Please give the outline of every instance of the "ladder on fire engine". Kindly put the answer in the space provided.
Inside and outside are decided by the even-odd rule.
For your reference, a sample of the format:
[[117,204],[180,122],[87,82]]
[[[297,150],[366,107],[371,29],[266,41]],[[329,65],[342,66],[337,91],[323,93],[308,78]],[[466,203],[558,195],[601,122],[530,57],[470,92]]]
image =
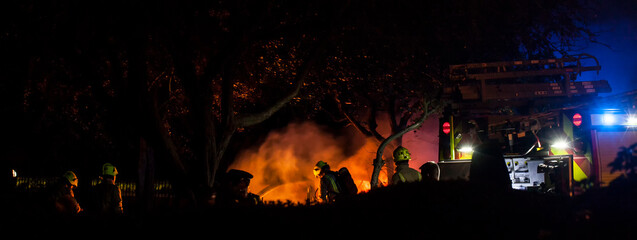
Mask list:
[[[464,100],[476,100],[480,99],[484,102],[490,99],[507,99],[541,97],[558,96],[567,96],[587,94],[602,92],[610,92],[610,87],[605,80],[595,81],[574,82],[574,75],[589,71],[597,71],[597,75],[601,69],[598,61],[594,56],[587,54],[581,54],[562,58],[534,60],[506,61],[483,63],[473,63],[454,65],[450,65],[450,79],[458,83],[460,92]],[[562,81],[533,83],[519,82],[517,80],[530,77],[552,76],[563,75]],[[488,84],[488,80],[499,80],[498,84]],[[515,82],[507,82],[507,79],[516,79]],[[595,64],[585,65],[593,60]]]

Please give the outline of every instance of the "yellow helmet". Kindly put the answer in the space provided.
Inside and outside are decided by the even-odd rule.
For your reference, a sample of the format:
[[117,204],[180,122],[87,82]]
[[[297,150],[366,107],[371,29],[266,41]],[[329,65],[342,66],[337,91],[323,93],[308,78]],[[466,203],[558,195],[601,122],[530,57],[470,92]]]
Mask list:
[[322,169],[327,166],[328,168],[329,166],[326,162],[322,161],[318,161],[314,167],[313,172],[315,177],[319,177],[319,175]]
[[115,176],[118,174],[116,167],[109,163],[105,163],[102,167],[102,175]]
[[399,147],[395,149],[393,153],[394,161],[397,162],[402,161],[406,161],[411,160],[411,156],[408,150],[405,148],[401,146],[399,146]]
[[63,178],[67,180],[70,184],[76,187],[78,186],[78,179],[74,172],[70,171],[68,171],[63,174]]

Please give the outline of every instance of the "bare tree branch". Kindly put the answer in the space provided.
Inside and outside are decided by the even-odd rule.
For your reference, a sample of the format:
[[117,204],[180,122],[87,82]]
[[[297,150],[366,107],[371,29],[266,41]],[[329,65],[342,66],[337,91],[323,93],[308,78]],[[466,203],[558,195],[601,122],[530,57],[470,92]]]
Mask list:
[[294,90],[276,102],[266,109],[258,113],[251,114],[243,116],[240,116],[236,119],[235,126],[239,128],[248,127],[262,122],[272,116],[276,112],[298,95],[309,73],[311,68],[315,65],[322,54],[323,50],[321,47],[314,47],[308,61],[303,62],[303,63],[299,69],[301,73],[297,75],[296,80],[296,84]]
[[442,104],[433,103],[433,100],[426,100],[422,99],[423,109],[423,113],[421,117],[413,124],[394,134],[382,141],[377,151],[376,157],[373,162],[374,167],[370,183],[372,188],[378,188],[378,178],[383,165],[386,163],[382,158],[385,147],[391,142],[396,139],[402,136],[406,133],[412,131],[421,127],[424,122],[429,116],[438,111],[442,108]]

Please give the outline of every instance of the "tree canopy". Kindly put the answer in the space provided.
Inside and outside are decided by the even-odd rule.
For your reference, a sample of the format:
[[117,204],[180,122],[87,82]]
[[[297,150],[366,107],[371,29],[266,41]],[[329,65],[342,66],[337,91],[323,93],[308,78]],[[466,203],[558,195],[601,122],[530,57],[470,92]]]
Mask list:
[[424,97],[435,99],[441,87],[447,83],[445,72],[448,65],[457,63],[551,57],[556,52],[566,53],[574,47],[577,38],[595,38],[585,27],[591,8],[583,1],[551,1],[547,0],[499,1],[456,0],[452,1],[250,1],[163,1],[159,2],[113,1],[82,2],[68,1],[12,1],[2,4],[0,40],[2,98],[7,124],[19,126],[10,130],[16,147],[24,149],[26,158],[42,160],[17,163],[27,165],[42,164],[37,169],[85,168],[108,161],[134,169],[139,167],[140,138],[150,144],[160,165],[192,191],[200,186],[211,187],[219,170],[231,159],[224,158],[235,134],[271,118],[281,108],[299,108],[301,117],[309,116],[318,111],[328,111],[331,115],[348,114],[372,134],[376,129],[371,117],[378,111],[395,112],[396,125],[404,127],[419,114],[416,103]]

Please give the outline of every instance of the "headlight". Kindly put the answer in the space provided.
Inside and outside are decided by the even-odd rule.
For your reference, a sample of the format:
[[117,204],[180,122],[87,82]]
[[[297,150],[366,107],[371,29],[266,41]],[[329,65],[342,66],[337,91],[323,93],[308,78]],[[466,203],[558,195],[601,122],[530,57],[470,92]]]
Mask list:
[[570,148],[570,144],[567,141],[563,140],[559,140],[552,143],[551,148],[561,149],[565,149]]
[[466,153],[470,153],[474,151],[473,147],[471,146],[463,146],[457,150],[460,152]]

